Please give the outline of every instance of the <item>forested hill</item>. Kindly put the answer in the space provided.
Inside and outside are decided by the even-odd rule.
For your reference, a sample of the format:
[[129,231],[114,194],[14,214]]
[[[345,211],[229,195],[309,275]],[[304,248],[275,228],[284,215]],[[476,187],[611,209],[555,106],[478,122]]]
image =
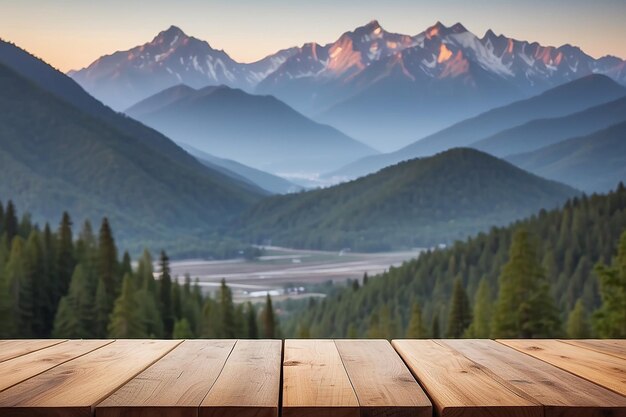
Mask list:
[[543,208],[552,209],[578,193],[568,186],[532,175],[508,163],[476,150],[457,148],[431,157],[403,162],[366,177],[330,188],[265,199],[245,213],[241,221],[244,235],[258,242],[270,241],[279,245],[320,249],[339,249],[347,247],[361,251],[387,250],[400,247],[430,246],[462,239],[495,225],[504,225],[532,214]]
[[0,136],[1,198],[12,199],[20,207],[32,214],[34,219],[41,222],[59,218],[64,210],[72,211],[78,223],[88,218],[97,223],[106,215],[120,231],[119,237],[125,247],[141,248],[155,242],[172,249],[177,238],[182,245],[203,245],[201,240],[190,240],[190,235],[217,229],[228,218],[245,209],[263,197],[264,191],[250,184],[235,180],[219,172],[208,169],[170,142],[182,154],[187,156],[184,161],[160,151],[134,135],[87,113],[43,89],[0,63]]
[[[333,337],[404,337],[408,334],[414,337],[436,337],[449,336],[451,302],[455,281],[459,283],[456,293],[454,317],[458,320],[458,312],[465,310],[466,327],[471,319],[467,314],[469,301],[474,318],[472,332],[465,327],[465,334],[474,337],[519,337],[519,333],[492,332],[490,318],[495,311],[491,307],[499,292],[499,282],[514,274],[520,258],[526,257],[530,265],[536,257],[535,267],[526,270],[523,279],[532,271],[539,278],[543,276],[554,298],[561,324],[542,335],[556,337],[564,330],[566,320],[580,299],[579,306],[573,314],[583,323],[600,304],[598,281],[593,269],[598,262],[609,263],[616,254],[620,234],[626,230],[626,189],[621,183],[617,190],[607,195],[584,196],[572,199],[561,210],[545,211],[508,227],[496,228],[447,249],[428,252],[416,259],[377,277],[368,279],[362,286],[356,285],[344,289],[320,302],[313,302],[292,314],[285,327],[287,336]],[[527,237],[516,245],[526,246],[524,252],[513,248],[516,260],[509,256],[514,233],[525,229]],[[514,310],[523,303],[512,303],[504,306],[505,314],[512,317]],[[532,291],[532,286],[525,284],[523,293]],[[578,337],[589,337],[589,333],[579,332]],[[531,315],[542,314],[542,311],[531,311]]]

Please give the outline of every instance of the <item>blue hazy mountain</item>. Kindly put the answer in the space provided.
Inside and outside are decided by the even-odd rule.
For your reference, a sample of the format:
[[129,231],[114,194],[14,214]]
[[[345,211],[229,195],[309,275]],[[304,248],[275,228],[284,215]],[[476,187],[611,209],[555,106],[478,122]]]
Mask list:
[[165,90],[129,108],[126,113],[165,134],[172,139],[221,158],[232,159],[255,168],[274,173],[317,173],[338,167],[356,158],[378,153],[376,151],[331,127],[314,122],[272,96],[259,96],[225,86],[209,87],[196,90],[182,84]]
[[500,157],[531,151],[556,143],[568,138],[586,135],[626,120],[626,96],[616,100],[562,117],[547,119],[538,119],[516,127],[508,129],[474,143],[469,146]]
[[531,152],[508,156],[508,161],[524,169],[547,178],[563,182],[588,192],[607,192],[615,188],[619,182],[626,182],[626,121],[591,134],[562,141]]
[[404,160],[431,155],[454,147],[471,146],[478,141],[537,119],[561,117],[621,98],[626,94],[626,88],[608,77],[601,75],[591,75],[554,88],[536,96],[485,112],[477,116],[455,124],[434,134],[430,135],[394,152],[367,157],[349,164],[342,168],[326,175],[326,177],[355,178],[378,170],[384,167]]

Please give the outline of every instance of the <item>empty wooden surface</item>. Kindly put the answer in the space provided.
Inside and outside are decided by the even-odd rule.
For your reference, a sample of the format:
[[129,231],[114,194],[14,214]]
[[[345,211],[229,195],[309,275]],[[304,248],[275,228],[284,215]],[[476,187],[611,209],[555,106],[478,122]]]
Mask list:
[[119,387],[174,348],[181,341],[143,341],[117,340],[112,343],[49,370],[12,387],[0,392],[0,416],[68,416],[75,417],[92,415],[92,407],[107,397]]
[[200,405],[199,417],[278,417],[279,409],[281,374],[281,360],[282,342],[278,340],[238,340],[219,377]]
[[335,344],[355,392],[361,411],[361,417],[377,416],[394,417],[405,417],[432,416],[432,404],[401,359],[386,340],[336,340]]
[[198,413],[198,408],[220,374],[235,344],[235,340],[186,340],[179,345],[158,361],[139,374],[98,405],[96,409],[96,417],[140,417],[148,414],[155,417],[168,416],[182,416],[195,417]]
[[88,353],[113,342],[110,340],[74,340],[58,344],[7,360],[0,363],[0,392],[10,387],[64,363]]
[[484,367],[472,361],[453,349],[436,341],[428,340],[393,340],[393,345],[425,389],[433,402],[437,412],[441,417],[452,416],[476,417],[493,416],[524,417],[543,416],[543,410],[541,405],[515,390],[507,383]]
[[626,396],[626,361],[613,355],[601,353],[596,351],[555,340],[498,340],[503,344],[556,366]]
[[616,356],[625,360],[626,360],[626,339],[600,340],[561,340],[564,342],[577,346]]
[[0,362],[33,352],[51,346],[64,342],[64,339],[34,340],[27,339],[23,340],[0,340]]
[[334,341],[330,340],[286,340],[284,346],[283,377],[283,389],[282,416],[287,417],[359,417],[359,406],[357,398],[349,379]]
[[422,340],[394,341],[393,346],[382,340],[288,340],[283,344],[277,340],[190,340],[180,341],[136,340],[20,340],[0,343],[0,388],[0,417],[278,417],[424,417],[433,415],[448,417],[535,417],[626,417],[626,363],[623,340]]
[[442,342],[483,367],[515,388],[522,394],[542,404],[545,408],[545,417],[591,417],[626,416],[626,398],[602,387],[545,362],[522,353],[491,340],[447,340]]

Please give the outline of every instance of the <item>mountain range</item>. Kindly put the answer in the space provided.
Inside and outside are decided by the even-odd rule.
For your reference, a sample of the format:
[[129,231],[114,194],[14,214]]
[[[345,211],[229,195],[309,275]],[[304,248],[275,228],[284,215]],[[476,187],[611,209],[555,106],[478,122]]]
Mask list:
[[626,121],[585,136],[576,137],[553,144],[531,152],[508,156],[508,161],[526,170],[547,178],[567,183],[587,192],[607,192],[615,188],[618,183],[626,180]]
[[[3,200],[12,199],[20,209],[30,212],[36,220],[57,221],[66,210],[72,213],[77,224],[88,218],[97,225],[106,215],[119,231],[117,236],[122,245],[138,249],[146,245],[157,244],[171,249],[178,244],[191,248],[207,248],[197,235],[216,232],[227,221],[269,193],[255,185],[234,179],[204,165],[161,134],[109,109],[92,98],[70,79],[29,54],[8,43],[2,43],[0,51],[0,162],[2,169],[0,192]],[[53,94],[60,87],[60,95]]]
[[428,247],[461,239],[495,225],[504,225],[543,209],[553,208],[580,192],[570,187],[535,176],[497,158],[473,149],[457,148],[430,157],[406,161],[353,181],[328,188],[301,193],[266,198],[244,213],[239,221],[243,236],[256,242],[316,249],[337,249],[348,248],[359,251],[379,251],[405,247]]
[[222,158],[233,159],[244,164],[273,173],[281,173],[285,176],[313,174],[340,167],[358,157],[372,155],[378,152],[329,126],[319,124],[307,118],[273,96],[254,95],[225,86],[207,87],[197,90],[185,85],[178,85],[165,90],[146,99],[126,110],[128,115],[158,130],[176,141],[188,144],[200,150]]
[[[621,102],[606,104],[626,96],[626,88],[606,76],[596,74],[587,76],[553,88],[533,97],[490,110],[472,118],[464,120],[391,153],[369,156],[353,162],[338,170],[325,174],[326,178],[350,179],[365,175],[401,161],[435,154],[454,147],[475,146],[488,152],[497,146],[511,128],[522,129],[527,122],[531,127],[536,125],[537,119],[556,118],[567,116],[603,104],[607,105],[599,110],[608,112],[599,116],[589,116],[599,121],[588,124],[587,129],[593,130],[593,126],[606,127],[613,121],[620,121],[619,107],[616,111],[608,110],[614,106],[618,106]],[[495,155],[502,156],[512,153],[506,150],[507,146],[523,148],[517,137],[512,137]],[[532,140],[536,141],[538,147],[544,146],[559,138],[546,131],[542,137],[547,142],[542,144],[541,140],[537,135],[527,140],[527,144]],[[490,146],[486,146],[482,139],[488,143],[495,142]]]
[[[386,151],[393,150],[454,123],[500,105],[535,95],[555,86],[595,73],[606,74],[621,83],[626,83],[626,62],[611,55],[595,59],[570,44],[559,47],[543,46],[535,42],[520,41],[488,31],[481,39],[470,32],[460,23],[448,27],[438,23],[415,35],[406,35],[386,32],[376,20],[341,35],[336,41],[323,45],[312,43],[279,51],[253,64],[238,63],[222,51],[213,49],[208,43],[186,35],[181,29],[174,27],[160,33],[151,41],[131,49],[102,57],[87,67],[69,74],[93,95],[118,110],[123,110],[138,101],[172,86],[183,83],[195,88],[221,84],[251,92],[273,95],[307,116],[332,125],[371,146]],[[387,135],[393,128],[394,136]]]

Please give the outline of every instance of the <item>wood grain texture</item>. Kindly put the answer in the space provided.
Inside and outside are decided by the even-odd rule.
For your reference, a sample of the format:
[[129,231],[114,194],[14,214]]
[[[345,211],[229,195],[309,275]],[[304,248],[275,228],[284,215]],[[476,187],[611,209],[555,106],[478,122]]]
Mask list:
[[602,353],[609,354],[620,358],[626,360],[626,339],[613,339],[609,340],[595,339],[591,339],[587,340],[562,340],[563,342],[589,349]]
[[483,367],[515,388],[521,393],[544,405],[546,417],[626,417],[626,398],[545,362],[522,353],[491,340],[447,340],[442,342]]
[[443,417],[463,416],[468,417],[500,416],[517,417],[538,417],[543,416],[542,406],[516,391],[502,379],[498,378],[482,366],[472,361],[449,347],[432,340],[394,340],[392,344],[429,395],[439,415]]
[[65,339],[49,339],[45,340],[33,339],[26,339],[24,340],[0,340],[0,362],[33,352],[42,349],[59,344],[65,341]]
[[113,342],[112,340],[74,340],[58,344],[23,355],[14,358],[0,363],[0,392],[10,387],[64,363],[88,353]]
[[197,417],[199,406],[219,376],[235,344],[235,340],[186,340],[179,345],[158,361],[135,377],[98,405],[96,409],[96,417],[137,417],[150,416],[157,417],[174,416]]
[[626,360],[610,355],[555,340],[498,340],[498,342],[535,357],[602,386],[626,396]]
[[283,390],[282,417],[359,417],[359,404],[355,393],[343,364],[334,340],[286,340],[284,347],[283,374]]
[[215,383],[200,405],[199,417],[277,417],[279,411],[282,342],[278,340],[238,340]]
[[0,416],[61,417],[70,417],[91,416],[93,406],[107,397],[115,390],[163,356],[181,342],[179,341],[157,341],[119,340],[58,366],[12,387],[0,392]]
[[358,400],[361,411],[361,417],[379,416],[392,417],[405,417],[432,416],[432,404],[401,359],[386,340],[336,340],[335,343]]

